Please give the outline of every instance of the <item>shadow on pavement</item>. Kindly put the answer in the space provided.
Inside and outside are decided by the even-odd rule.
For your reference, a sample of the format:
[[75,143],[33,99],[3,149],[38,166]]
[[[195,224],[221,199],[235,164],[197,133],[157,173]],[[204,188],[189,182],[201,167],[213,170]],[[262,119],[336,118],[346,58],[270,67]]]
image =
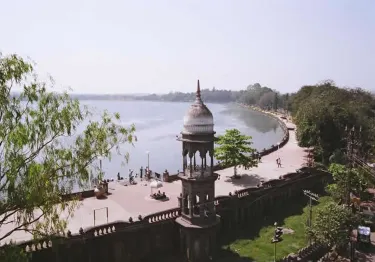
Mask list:
[[232,178],[228,176],[229,177],[223,177],[224,181],[232,184],[236,186],[247,187],[257,186],[260,183],[261,179],[258,175],[254,174],[240,174],[239,178]]

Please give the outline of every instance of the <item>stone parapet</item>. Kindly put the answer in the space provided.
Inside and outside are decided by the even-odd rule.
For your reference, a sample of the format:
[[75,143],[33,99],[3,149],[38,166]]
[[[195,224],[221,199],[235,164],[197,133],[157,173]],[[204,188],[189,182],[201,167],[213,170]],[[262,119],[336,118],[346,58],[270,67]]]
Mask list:
[[[77,232],[67,232],[63,235],[48,239],[29,241],[18,244],[26,252],[33,252],[32,261],[42,261],[41,256],[48,261],[56,261],[56,252],[63,253],[64,259],[59,261],[67,261],[79,257],[81,261],[118,261],[122,260],[131,261],[136,261],[154,256],[154,252],[172,252],[179,249],[179,231],[175,219],[180,216],[180,208],[175,208],[148,215],[143,218],[140,216],[93,227],[81,229]],[[278,206],[303,195],[302,190],[307,189],[318,193],[324,191],[324,185],[332,179],[328,172],[316,170],[306,173],[297,173],[290,176],[283,176],[269,185],[265,183],[257,187],[246,188],[224,196],[215,196],[214,203],[217,213],[221,218],[221,222],[218,237],[222,237],[234,228],[242,224],[248,224],[249,219],[256,221],[263,218],[274,206]],[[83,252],[89,247],[90,252]],[[109,254],[107,258],[104,254]]]

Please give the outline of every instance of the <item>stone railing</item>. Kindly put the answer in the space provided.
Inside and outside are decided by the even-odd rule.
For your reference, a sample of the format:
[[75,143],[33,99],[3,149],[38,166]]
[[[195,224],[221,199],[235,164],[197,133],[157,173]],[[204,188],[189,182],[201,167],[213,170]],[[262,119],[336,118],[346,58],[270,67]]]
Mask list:
[[153,224],[157,224],[163,222],[173,222],[180,214],[180,208],[175,208],[148,215],[143,218],[139,215],[136,221],[135,221],[130,217],[128,222],[124,221],[117,221],[97,226],[81,229],[73,234],[68,230],[64,235],[56,237],[50,240],[44,239],[38,240],[34,240],[26,241],[18,243],[18,246],[22,248],[25,252],[32,252],[41,250],[51,248],[56,241],[61,242],[70,240],[72,241],[77,240],[94,238],[102,236],[111,234],[117,232],[127,231],[128,229],[143,228],[147,228],[148,225]]
[[111,233],[118,231],[120,231],[132,225],[132,223],[131,222],[119,221],[115,221],[110,223],[102,225],[91,227],[90,227],[80,230],[80,235],[82,235],[94,237],[103,235]]
[[[341,261],[338,253],[333,251],[332,252],[328,252],[322,256],[318,261],[317,259],[317,262],[321,262],[334,261]],[[358,261],[361,261],[359,258]],[[354,261],[356,261],[355,259]]]
[[50,240],[43,240],[41,241],[32,243],[24,245],[24,250],[27,252],[33,252],[49,248],[51,248],[53,244],[54,243]]
[[308,246],[301,249],[295,254],[290,254],[279,261],[279,262],[283,262],[304,261],[317,261],[329,251],[331,249],[326,246],[320,244],[313,243],[313,244]]
[[149,223],[154,223],[161,222],[177,218],[179,215],[180,217],[181,212],[180,208],[173,208],[175,209],[171,209],[164,211],[152,214],[145,217],[144,218],[143,220],[147,221]]
[[69,201],[75,199],[81,200],[87,198],[93,197],[95,196],[94,191],[92,188],[91,190],[89,190],[78,192],[70,193],[72,194],[63,195],[62,198],[63,201]]
[[[57,241],[57,243],[80,243],[84,240],[106,237],[114,233],[118,236],[119,233],[124,232],[124,238],[128,232],[136,232],[136,230],[156,230],[162,234],[171,234],[166,229],[172,230],[174,227],[174,221],[181,214],[180,208],[177,207],[172,209],[167,210],[148,215],[143,218],[139,216],[136,218],[124,218],[124,221],[117,221],[102,225],[81,229],[77,232],[67,232],[62,236],[58,237],[53,240],[47,240],[29,241],[18,244],[26,251],[31,252],[50,248]],[[236,213],[236,209],[251,205],[264,199],[268,206],[273,204],[266,200],[279,192],[286,192],[291,188],[297,188],[298,192],[301,189],[320,182],[321,181],[329,179],[330,173],[317,171],[316,172],[300,173],[291,174],[282,176],[278,179],[269,184],[263,184],[256,187],[252,187],[234,192],[228,192],[228,195],[220,196],[215,197],[214,203],[216,211],[219,215],[224,214],[226,221],[233,219],[231,214]],[[304,254],[305,250],[299,253]],[[235,220],[230,223],[236,223]],[[286,261],[294,261],[292,260],[283,260]],[[258,212],[256,209],[254,213]]]

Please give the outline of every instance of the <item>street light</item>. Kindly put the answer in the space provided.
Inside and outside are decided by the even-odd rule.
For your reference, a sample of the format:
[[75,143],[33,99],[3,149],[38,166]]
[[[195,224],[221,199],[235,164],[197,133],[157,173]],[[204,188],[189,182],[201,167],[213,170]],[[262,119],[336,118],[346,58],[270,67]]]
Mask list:
[[275,229],[274,233],[274,237],[272,238],[271,243],[275,244],[274,245],[274,262],[276,262],[276,245],[277,243],[282,241],[283,229],[282,227],[277,227],[277,222],[275,222],[274,225]]
[[99,161],[100,175],[99,179],[100,178],[101,181],[103,179],[102,175],[103,176],[102,161],[103,157],[100,156],[98,157]]
[[147,157],[147,168],[150,169],[149,166],[150,168],[149,161],[150,151],[146,151]]

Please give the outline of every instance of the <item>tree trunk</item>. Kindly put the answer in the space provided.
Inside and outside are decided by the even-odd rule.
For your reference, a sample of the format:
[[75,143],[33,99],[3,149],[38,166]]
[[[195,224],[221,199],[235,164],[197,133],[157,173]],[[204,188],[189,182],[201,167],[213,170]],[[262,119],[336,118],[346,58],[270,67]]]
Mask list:
[[234,168],[234,173],[233,178],[239,178],[240,177],[237,173],[237,165],[235,165]]

